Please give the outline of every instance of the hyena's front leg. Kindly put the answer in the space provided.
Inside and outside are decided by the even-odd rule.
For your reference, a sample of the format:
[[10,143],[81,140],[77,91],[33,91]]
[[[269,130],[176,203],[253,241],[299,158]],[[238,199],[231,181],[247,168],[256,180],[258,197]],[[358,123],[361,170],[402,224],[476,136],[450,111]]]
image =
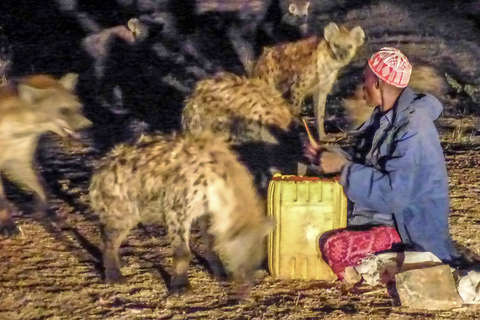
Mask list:
[[[302,107],[304,97],[302,93],[303,93],[301,89],[296,84],[298,83],[294,83],[291,90],[291,101],[294,107],[300,112]],[[297,165],[297,175],[304,175],[306,174],[308,169],[308,165],[302,162],[298,162]],[[316,108],[314,105],[314,113],[316,117]]]
[[183,294],[190,290],[190,284],[188,278],[188,271],[192,256],[188,243],[190,230],[190,224],[185,223],[185,215],[175,213],[171,213],[171,215],[167,217],[168,231],[171,242],[171,246],[173,253],[173,272],[170,285],[171,287],[171,292],[175,294]]
[[108,283],[124,283],[125,279],[120,270],[119,248],[121,244],[128,234],[130,230],[129,226],[122,226],[122,228],[114,228],[110,226],[106,225],[101,225],[101,233],[103,245],[103,262],[105,270],[105,281]]
[[43,177],[35,172],[31,163],[21,161],[17,162],[11,163],[5,166],[5,171],[12,179],[16,183],[27,190],[33,192],[36,199],[34,211],[35,216],[43,225],[45,223],[49,225],[52,224],[61,229],[66,229],[69,227],[65,220],[58,216],[53,210],[49,210],[47,202],[47,198],[45,190],[47,190],[46,183]]
[[36,174],[31,164],[27,162],[21,161],[10,161],[5,167],[5,171],[7,175],[12,181],[28,191],[33,192],[35,196],[36,200],[35,213],[42,214],[46,214],[47,204],[47,198],[45,192],[45,183],[42,177]]
[[324,125],[325,113],[327,94],[324,90],[318,90],[318,91],[314,93],[313,97],[314,103],[314,112],[317,124],[318,131],[319,137],[320,140],[324,140],[326,139],[326,135]]
[[12,238],[20,234],[20,231],[15,223],[12,218],[10,204],[7,200],[4,193],[1,178],[0,179],[0,236]]

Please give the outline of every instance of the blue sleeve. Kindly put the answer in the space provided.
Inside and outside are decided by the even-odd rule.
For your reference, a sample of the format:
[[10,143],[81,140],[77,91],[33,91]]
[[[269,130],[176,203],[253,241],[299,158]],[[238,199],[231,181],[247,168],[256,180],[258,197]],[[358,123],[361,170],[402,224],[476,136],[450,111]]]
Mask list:
[[355,163],[348,163],[342,170],[340,179],[340,183],[343,187],[346,195],[350,200],[376,212],[389,213],[399,212],[408,205],[414,191],[416,174],[417,168],[416,164],[419,154],[419,144],[417,143],[418,135],[405,133],[394,142],[396,148],[388,159],[382,159],[385,161],[384,170],[381,170],[361,164]]

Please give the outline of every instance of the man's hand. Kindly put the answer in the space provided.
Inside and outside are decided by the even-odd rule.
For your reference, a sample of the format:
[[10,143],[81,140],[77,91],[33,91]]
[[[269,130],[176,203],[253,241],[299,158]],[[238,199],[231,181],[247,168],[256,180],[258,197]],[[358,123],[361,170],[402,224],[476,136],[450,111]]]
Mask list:
[[344,165],[348,163],[348,161],[342,154],[334,152],[329,151],[325,151],[321,153],[320,158],[320,163],[319,165],[323,172],[328,173],[336,173],[341,171]]
[[323,149],[318,146],[314,146],[310,143],[306,143],[304,147],[303,153],[305,158],[311,163],[315,165],[319,165],[319,160],[320,154]]

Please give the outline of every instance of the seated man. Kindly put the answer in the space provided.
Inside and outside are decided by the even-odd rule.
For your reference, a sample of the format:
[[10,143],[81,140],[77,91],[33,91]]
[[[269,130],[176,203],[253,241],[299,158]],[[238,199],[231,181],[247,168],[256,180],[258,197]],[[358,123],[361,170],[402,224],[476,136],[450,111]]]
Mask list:
[[445,263],[452,263],[459,256],[450,237],[448,224],[449,202],[448,177],[443,153],[438,134],[433,122],[442,112],[442,105],[434,96],[414,93],[408,86],[412,68],[407,58],[397,48],[383,48],[369,59],[363,73],[364,95],[369,106],[376,106],[369,120],[360,127],[357,141],[352,149],[347,152],[335,152],[315,149],[309,144],[305,150],[305,156],[314,163],[318,163],[321,170],[326,173],[340,173],[340,182],[348,199],[353,205],[353,209],[348,211],[348,229],[335,232],[320,244],[327,262],[341,280],[346,266],[356,266],[364,258],[376,252],[390,249],[395,242],[416,251],[428,251],[434,254]]

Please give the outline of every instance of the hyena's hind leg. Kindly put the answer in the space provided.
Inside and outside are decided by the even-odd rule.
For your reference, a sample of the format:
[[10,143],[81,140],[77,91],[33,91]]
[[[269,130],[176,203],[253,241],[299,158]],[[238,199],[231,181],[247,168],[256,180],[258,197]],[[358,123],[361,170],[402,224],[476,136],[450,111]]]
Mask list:
[[119,255],[119,248],[121,244],[128,234],[131,229],[131,226],[122,226],[122,228],[113,228],[107,225],[101,225],[101,232],[103,249],[103,262],[105,270],[105,281],[108,283],[125,283],[125,278],[120,270],[121,265]]
[[11,205],[7,200],[4,192],[2,182],[0,177],[0,235],[4,237],[12,238],[20,234],[20,231],[14,221],[11,215]]
[[188,276],[188,271],[192,257],[189,245],[189,241],[191,222],[188,222],[185,214],[178,212],[172,212],[166,216],[166,220],[168,227],[168,235],[170,239],[173,256],[173,272],[170,285],[171,292],[175,294],[182,294],[188,292],[191,288]]
[[199,218],[199,222],[201,231],[201,235],[204,241],[206,249],[206,258],[209,265],[216,279],[220,281],[227,281],[228,276],[219,256],[214,249],[214,240],[212,235],[208,232],[210,225],[210,218],[208,214],[204,216]]

